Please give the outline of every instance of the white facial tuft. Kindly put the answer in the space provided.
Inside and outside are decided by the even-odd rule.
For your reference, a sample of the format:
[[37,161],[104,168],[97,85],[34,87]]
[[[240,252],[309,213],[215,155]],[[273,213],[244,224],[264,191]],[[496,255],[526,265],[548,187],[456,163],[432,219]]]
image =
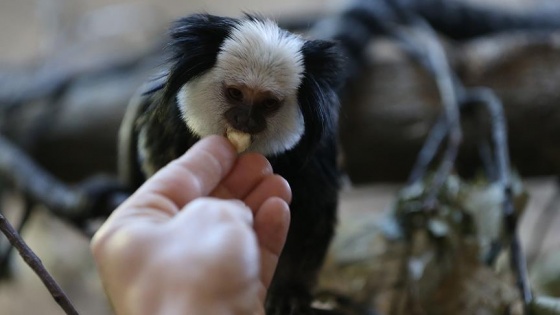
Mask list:
[[259,89],[283,93],[296,91],[300,83],[302,74],[304,70],[301,50],[303,43],[301,39],[280,29],[274,22],[267,20],[263,21],[246,21],[237,27],[224,42],[218,57],[217,67],[224,77],[226,83],[230,81]]
[[238,86],[243,85],[249,88],[270,92],[284,100],[279,110],[267,118],[267,128],[262,132],[253,136],[253,142],[248,150],[268,155],[281,153],[295,146],[304,132],[304,120],[297,101],[298,90],[304,70],[303,59],[301,49],[304,42],[300,37],[282,30],[271,20],[258,21],[244,20],[234,29],[222,45],[217,57],[216,65],[206,73],[184,85],[178,94],[177,100],[187,126],[196,134],[202,137],[213,134],[223,135],[228,127],[223,113],[230,107],[222,93],[224,84]]

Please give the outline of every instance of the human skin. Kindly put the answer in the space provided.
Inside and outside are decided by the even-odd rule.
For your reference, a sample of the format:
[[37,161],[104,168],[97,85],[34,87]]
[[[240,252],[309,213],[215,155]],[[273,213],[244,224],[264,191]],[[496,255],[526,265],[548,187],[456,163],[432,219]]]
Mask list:
[[234,314],[264,314],[263,303],[286,238],[290,217],[288,204],[292,198],[288,183],[280,176],[273,174],[271,166],[262,155],[250,153],[238,156],[230,143],[224,137],[212,136],[201,140],[184,155],[166,166],[153,176],[117,209],[113,213],[93,237],[91,244],[92,253],[107,295],[117,315]]

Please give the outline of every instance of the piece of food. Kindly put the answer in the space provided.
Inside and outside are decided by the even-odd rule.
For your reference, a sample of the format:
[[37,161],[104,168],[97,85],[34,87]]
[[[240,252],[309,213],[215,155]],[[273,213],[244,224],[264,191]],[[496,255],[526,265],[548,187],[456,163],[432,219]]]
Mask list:
[[250,134],[231,129],[227,129],[226,136],[236,149],[238,153],[241,153],[245,151],[250,146],[251,142],[251,136]]

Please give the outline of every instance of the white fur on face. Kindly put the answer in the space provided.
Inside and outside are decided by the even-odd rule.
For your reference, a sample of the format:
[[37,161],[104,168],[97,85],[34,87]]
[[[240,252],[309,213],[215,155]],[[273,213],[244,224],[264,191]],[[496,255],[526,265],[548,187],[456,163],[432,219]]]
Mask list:
[[267,126],[264,131],[253,136],[253,142],[248,150],[259,152],[266,155],[282,153],[296,145],[304,131],[304,120],[297,101],[297,94],[304,68],[301,50],[304,41],[295,35],[284,32],[272,21],[254,21],[246,20],[238,25],[224,42],[218,55],[216,65],[206,73],[184,85],[178,94],[177,98],[185,123],[196,134],[202,137],[213,134],[223,135],[228,126],[224,114],[230,108],[223,94],[223,85],[244,86],[261,91],[269,91],[283,101],[279,110],[267,118]]

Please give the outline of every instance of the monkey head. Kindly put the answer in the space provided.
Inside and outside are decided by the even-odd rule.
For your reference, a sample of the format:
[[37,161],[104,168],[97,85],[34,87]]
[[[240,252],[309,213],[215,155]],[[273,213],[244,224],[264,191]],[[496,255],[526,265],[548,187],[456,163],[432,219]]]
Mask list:
[[297,95],[304,70],[301,50],[303,40],[278,28],[276,24],[268,20],[247,20],[235,27],[224,41],[217,56],[216,63],[212,69],[185,84],[176,96],[185,122],[192,132],[200,136],[215,134],[225,134],[226,130],[231,128],[251,135],[251,144],[248,150],[268,154],[282,152],[293,147],[300,139],[304,131],[304,119],[298,104]]
[[236,19],[204,15],[195,15],[178,21],[171,31],[174,52],[166,89],[178,106],[184,122],[191,132],[200,137],[216,134],[225,135],[228,130],[250,134],[250,144],[247,150],[269,155],[279,154],[294,147],[305,135],[312,141],[319,140],[327,127],[332,127],[336,114],[330,116],[328,112],[337,113],[338,100],[334,91],[336,82],[340,81],[333,72],[340,70],[339,58],[332,42],[308,40],[279,28],[273,21],[249,16],[243,19]]

